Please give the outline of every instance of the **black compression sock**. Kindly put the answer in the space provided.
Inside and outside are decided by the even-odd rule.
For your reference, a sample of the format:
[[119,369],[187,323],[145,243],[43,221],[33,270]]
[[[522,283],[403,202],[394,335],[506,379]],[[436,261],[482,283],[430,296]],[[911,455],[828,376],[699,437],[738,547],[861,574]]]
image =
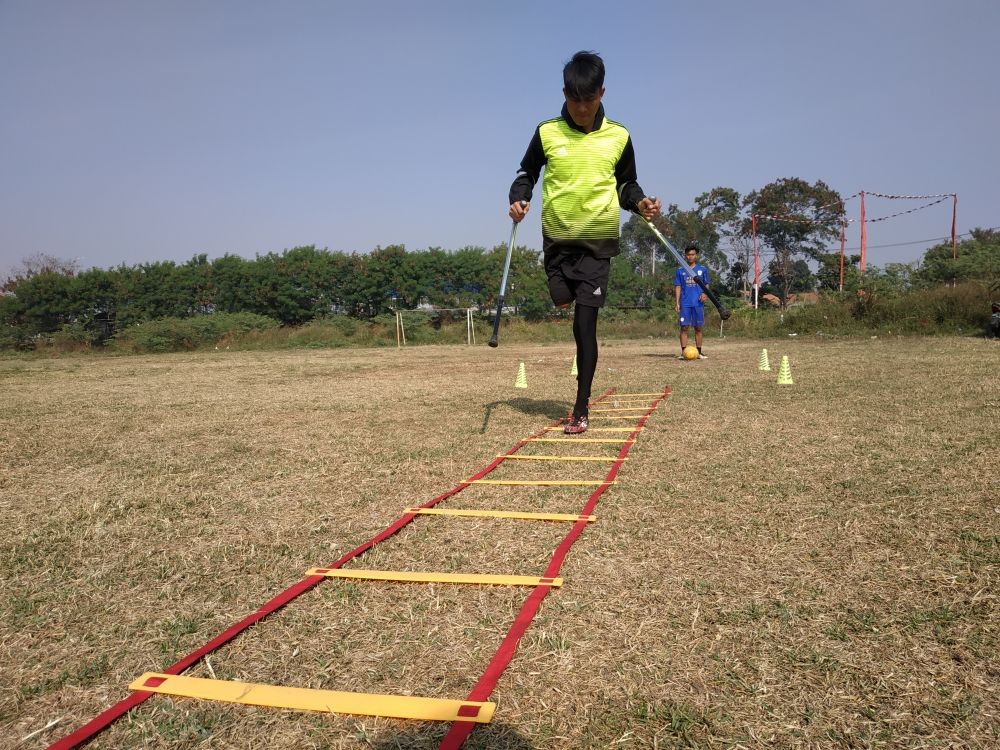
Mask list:
[[573,331],[577,346],[578,384],[576,400],[574,407],[574,414],[579,416],[587,413],[593,380],[596,369],[598,354],[598,346],[596,329],[599,308],[577,305],[574,310]]

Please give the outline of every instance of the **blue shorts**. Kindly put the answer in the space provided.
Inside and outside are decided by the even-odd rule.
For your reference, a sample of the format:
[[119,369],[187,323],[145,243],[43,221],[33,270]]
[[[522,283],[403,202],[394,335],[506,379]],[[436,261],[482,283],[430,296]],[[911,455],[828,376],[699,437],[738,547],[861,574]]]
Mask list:
[[683,306],[680,308],[679,321],[679,326],[684,327],[693,326],[696,328],[702,328],[704,325],[704,308],[701,304],[694,306]]

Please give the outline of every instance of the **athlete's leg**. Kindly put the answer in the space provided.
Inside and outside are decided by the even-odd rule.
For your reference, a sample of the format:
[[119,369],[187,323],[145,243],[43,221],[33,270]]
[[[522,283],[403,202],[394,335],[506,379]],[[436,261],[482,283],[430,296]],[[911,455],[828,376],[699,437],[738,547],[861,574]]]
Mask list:
[[699,305],[691,309],[690,317],[690,321],[695,329],[695,339],[697,348],[700,354],[703,343],[704,309],[704,305]]
[[574,310],[573,331],[577,349],[578,384],[576,401],[574,407],[574,415],[587,414],[593,379],[596,371],[598,355],[597,322],[599,308],[577,303]]

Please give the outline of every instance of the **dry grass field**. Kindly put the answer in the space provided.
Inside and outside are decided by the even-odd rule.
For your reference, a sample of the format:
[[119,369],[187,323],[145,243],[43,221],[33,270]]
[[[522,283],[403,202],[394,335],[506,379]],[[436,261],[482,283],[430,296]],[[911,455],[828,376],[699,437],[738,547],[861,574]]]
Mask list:
[[[788,339],[757,342],[708,339],[705,362],[678,362],[675,341],[604,341],[594,393],[673,391],[656,412],[561,570],[566,585],[550,592],[493,695],[498,707],[494,722],[475,729],[464,747],[497,750],[564,748],[996,748],[1000,743],[1000,345],[983,339]],[[0,747],[45,748],[126,696],[134,677],[169,666],[301,579],[307,568],[329,564],[400,518],[403,509],[446,492],[522,439],[564,415],[575,389],[569,345],[208,353],[148,356],[0,360]],[[341,690],[463,698],[480,677],[530,589],[325,581],[188,671],[195,676]],[[156,695],[94,739],[92,748],[404,748],[437,748],[447,726],[218,704]],[[565,524],[425,517],[358,559],[354,567],[540,575],[568,528]],[[577,512],[592,489],[476,486],[440,506]],[[518,464],[496,476],[598,478],[606,466]],[[790,356],[794,386],[774,383],[782,354]],[[529,389],[512,388],[519,361],[526,363]],[[757,371],[762,345],[769,349],[772,373]],[[593,455],[614,455],[617,449],[590,445]]]

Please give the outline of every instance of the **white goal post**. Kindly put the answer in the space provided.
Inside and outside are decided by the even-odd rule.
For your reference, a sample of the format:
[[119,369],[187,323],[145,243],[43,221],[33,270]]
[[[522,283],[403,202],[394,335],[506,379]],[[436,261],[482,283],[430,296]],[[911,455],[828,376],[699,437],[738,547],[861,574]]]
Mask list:
[[424,310],[419,309],[411,310],[395,310],[396,324],[397,347],[401,347],[406,345],[406,336],[404,320],[404,313],[416,315],[432,315],[444,312],[461,312],[465,313],[467,334],[467,345],[476,345],[476,337],[474,319],[474,308],[436,308]]

